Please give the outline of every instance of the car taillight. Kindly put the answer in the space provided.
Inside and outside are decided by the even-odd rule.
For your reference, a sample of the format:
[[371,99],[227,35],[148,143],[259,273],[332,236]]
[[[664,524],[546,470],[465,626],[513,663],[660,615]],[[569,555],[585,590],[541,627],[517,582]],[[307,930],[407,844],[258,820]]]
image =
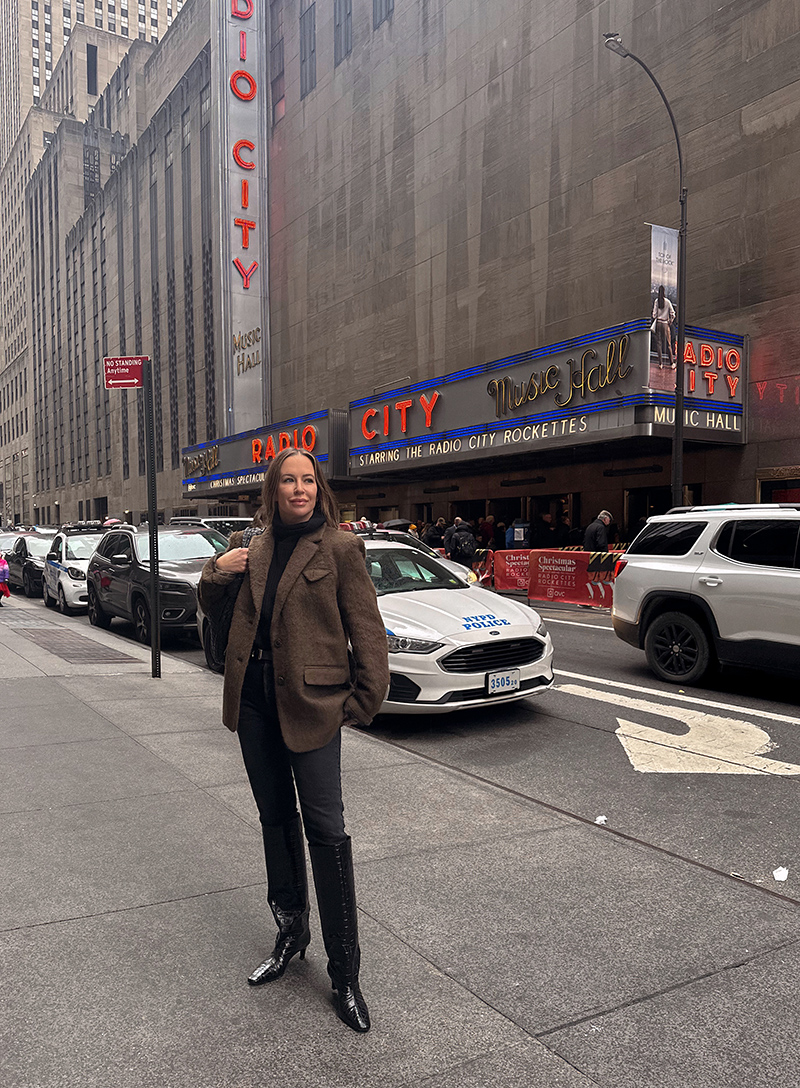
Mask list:
[[627,564],[628,560],[624,558],[617,560],[615,564],[614,573],[615,580],[621,573],[625,568]]

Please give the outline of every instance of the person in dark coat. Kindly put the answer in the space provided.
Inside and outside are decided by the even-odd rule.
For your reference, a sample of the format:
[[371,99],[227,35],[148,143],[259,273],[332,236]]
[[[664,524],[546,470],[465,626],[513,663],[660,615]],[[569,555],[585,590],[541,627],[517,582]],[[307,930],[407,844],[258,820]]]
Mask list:
[[452,525],[446,528],[443,538],[443,546],[446,556],[450,559],[451,551],[451,543],[454,535],[463,523],[463,519],[457,516],[456,516]]
[[304,957],[311,938],[303,829],[308,842],[324,944],[339,1017],[356,1032],[370,1030],[369,1012],[359,985],[360,958],[351,841],[345,831],[340,772],[341,726],[368,724],[379,709],[389,684],[387,637],[366,565],[364,544],[357,534],[338,531],[335,499],[313,456],[289,448],[278,454],[267,471],[249,548],[242,547],[243,533],[233,533],[227,550],[206,563],[199,586],[200,603],[212,622],[220,615],[225,596],[238,588],[225,658],[223,723],[238,735],[247,772],[260,817],[266,858],[268,902],[279,930],[272,953],[247,979],[252,986],[280,979],[293,955]]
[[584,551],[599,552],[608,552],[609,530],[612,520],[612,515],[606,510],[601,510],[597,517],[587,528],[584,535],[583,545]]
[[435,549],[440,549],[444,547],[443,540],[446,527],[446,522],[444,518],[440,517],[425,530],[422,539],[424,543]]

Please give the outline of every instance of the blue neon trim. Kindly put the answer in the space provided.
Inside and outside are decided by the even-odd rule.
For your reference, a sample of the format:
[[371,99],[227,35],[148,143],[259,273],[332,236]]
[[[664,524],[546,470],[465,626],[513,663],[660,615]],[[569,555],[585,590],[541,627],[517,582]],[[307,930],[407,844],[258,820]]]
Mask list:
[[253,438],[272,431],[292,428],[301,424],[324,418],[329,415],[329,409],[319,411],[278,423],[266,425],[252,430],[229,436],[225,436],[190,447],[183,448],[181,452],[182,456],[205,449],[226,444],[240,440]]
[[[252,475],[257,474],[265,475],[270,465],[268,464],[262,467],[255,466],[251,469],[242,469],[231,472],[198,477],[192,477],[182,480],[183,485],[195,483],[209,482],[215,480],[230,480],[235,481],[236,477],[248,474]],[[329,454],[316,456],[317,462],[325,463],[329,460]]]
[[[433,442],[450,440],[485,433],[550,422],[554,420],[601,413],[623,407],[653,406],[674,408],[674,396],[656,392],[647,394],[635,394],[589,405],[555,410],[528,416],[490,422],[414,438],[401,439],[376,445],[352,447],[349,451],[350,457],[367,453],[400,449]],[[715,401],[697,402],[685,396],[684,410],[702,410],[742,415],[744,408],[740,405],[731,405]]]

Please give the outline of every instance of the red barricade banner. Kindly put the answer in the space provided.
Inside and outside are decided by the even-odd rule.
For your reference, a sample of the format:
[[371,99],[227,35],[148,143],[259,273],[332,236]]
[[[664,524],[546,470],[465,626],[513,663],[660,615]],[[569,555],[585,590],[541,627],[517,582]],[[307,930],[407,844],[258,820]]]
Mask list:
[[529,579],[528,596],[530,600],[590,605],[611,608],[613,601],[614,568],[620,553],[550,550],[534,550],[529,553]]
[[530,580],[530,566],[529,562],[530,550],[500,550],[494,553],[494,588],[500,592],[518,591],[527,592]]

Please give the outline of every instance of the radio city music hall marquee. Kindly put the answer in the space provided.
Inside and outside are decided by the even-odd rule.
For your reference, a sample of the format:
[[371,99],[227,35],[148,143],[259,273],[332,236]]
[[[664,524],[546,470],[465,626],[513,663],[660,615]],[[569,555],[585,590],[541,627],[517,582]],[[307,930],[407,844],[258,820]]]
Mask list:
[[[349,474],[353,475],[398,470],[412,463],[443,463],[643,435],[663,434],[674,420],[674,378],[671,369],[657,376],[651,368],[649,322],[639,321],[400,389],[391,394],[350,402]],[[743,442],[744,338],[687,327],[685,350],[685,427],[694,440],[730,443]]]
[[225,424],[227,434],[238,434],[263,425],[270,417],[267,185],[268,84],[266,74],[268,5],[262,0],[221,0],[215,19],[213,43],[214,77],[220,92],[215,96],[221,164],[220,222],[223,269],[221,296],[222,343],[224,348]]

